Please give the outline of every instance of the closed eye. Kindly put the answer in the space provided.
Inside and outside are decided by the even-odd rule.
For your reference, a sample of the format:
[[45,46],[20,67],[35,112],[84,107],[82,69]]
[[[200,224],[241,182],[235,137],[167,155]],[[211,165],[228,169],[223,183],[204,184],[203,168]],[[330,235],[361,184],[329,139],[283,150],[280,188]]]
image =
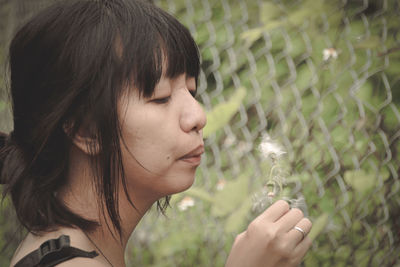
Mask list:
[[153,102],[159,104],[163,104],[168,103],[171,98],[171,96],[166,97],[162,98],[154,99],[150,102]]

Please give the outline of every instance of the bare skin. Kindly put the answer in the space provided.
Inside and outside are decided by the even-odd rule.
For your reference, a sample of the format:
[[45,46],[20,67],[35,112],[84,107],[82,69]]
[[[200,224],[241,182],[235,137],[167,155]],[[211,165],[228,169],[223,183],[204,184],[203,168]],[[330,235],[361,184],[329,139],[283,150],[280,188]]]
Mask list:
[[251,222],[246,231],[237,236],[225,266],[228,267],[244,266],[251,267],[275,267],[273,266],[285,267],[298,266],[311,245],[311,241],[307,236],[303,239],[303,234],[297,230],[293,229],[296,226],[302,228],[307,234],[311,230],[312,224],[310,220],[303,217],[303,213],[298,209],[290,209],[288,203],[280,199],[272,205],[264,212]]
[[[119,209],[122,231],[121,239],[117,238],[118,234],[112,227],[109,219],[100,208],[93,184],[93,176],[90,165],[91,152],[87,150],[87,142],[92,142],[83,129],[78,134],[71,149],[68,183],[57,195],[74,212],[85,218],[98,221],[101,225],[91,233],[84,233],[82,230],[62,227],[56,230],[38,235],[29,234],[20,245],[11,261],[10,267],[27,254],[36,249],[46,240],[65,234],[70,236],[72,246],[88,251],[97,250],[100,255],[94,259],[76,258],[56,266],[63,267],[82,266],[86,267],[103,266],[125,267],[124,254],[128,240],[138,223],[150,207],[159,199],[168,195],[186,190],[193,182],[197,165],[196,160],[202,152],[202,129],[206,122],[204,111],[191,94],[195,87],[194,80],[182,75],[173,80],[162,78],[155,90],[154,99],[146,100],[133,95],[129,100],[121,102],[121,116],[123,123],[123,137],[126,142],[121,146],[127,181],[128,193],[137,209],[130,205],[121,185],[119,187]],[[311,244],[309,239],[292,227],[298,226],[307,233],[311,230],[311,222],[297,209],[290,209],[286,201],[277,201],[250,224],[246,231],[237,236],[226,263],[226,267],[260,267],[281,266],[285,267],[298,266]],[[148,168],[143,169],[142,164]]]
[[124,254],[128,240],[136,226],[147,211],[156,201],[163,197],[186,190],[193,184],[196,169],[200,162],[187,160],[199,158],[203,150],[202,128],[206,125],[205,113],[193,96],[196,87],[194,78],[182,75],[173,80],[163,77],[156,87],[154,96],[150,99],[140,98],[134,92],[121,98],[120,115],[124,144],[121,144],[122,158],[124,166],[128,193],[136,208],[131,206],[120,182],[119,189],[119,214],[121,218],[122,235],[119,240],[119,234],[114,230],[106,212],[101,211],[93,183],[94,177],[91,167],[90,160],[93,155],[93,151],[89,151],[87,144],[94,141],[86,130],[82,128],[74,139],[70,154],[70,163],[67,184],[57,195],[72,211],[85,218],[98,221],[100,225],[93,232],[85,233],[81,230],[62,227],[54,231],[36,236],[30,233],[22,243],[13,258],[10,266],[12,266],[25,255],[39,247],[41,243],[51,238],[57,238],[61,234],[68,234],[72,239],[71,245],[88,251],[97,250],[100,255],[94,259],[78,258],[57,265],[62,267],[75,266],[113,266],[125,267]]
[[[46,240],[56,238],[63,234],[70,235],[71,245],[86,251],[91,251],[96,250],[100,255],[92,259],[82,258],[76,258],[57,265],[62,267],[77,266],[118,266],[125,267],[124,256],[125,247],[130,235],[145,212],[153,203],[144,203],[139,206],[143,211],[142,215],[128,204],[122,192],[120,202],[120,212],[124,222],[122,226],[123,228],[122,242],[114,238],[113,235],[118,236],[117,232],[111,233],[108,228],[105,220],[100,211],[96,201],[93,201],[96,197],[90,181],[89,169],[84,166],[89,163],[85,157],[77,148],[74,148],[75,160],[71,162],[71,181],[64,191],[59,193],[60,196],[69,207],[74,207],[73,210],[86,218],[91,219],[98,220],[102,226],[97,228],[94,232],[84,234],[83,230],[62,227],[55,231],[38,235],[28,234],[17,250],[10,265],[12,266],[28,253],[36,249]],[[86,236],[87,234],[96,245],[96,247]]]

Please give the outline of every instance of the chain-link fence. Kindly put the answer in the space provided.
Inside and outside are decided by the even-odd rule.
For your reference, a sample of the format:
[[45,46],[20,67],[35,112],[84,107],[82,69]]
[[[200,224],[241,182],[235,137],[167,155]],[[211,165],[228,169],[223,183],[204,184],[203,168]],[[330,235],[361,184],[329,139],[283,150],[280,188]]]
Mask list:
[[[192,190],[172,198],[171,219],[159,219],[152,213],[145,217],[135,232],[127,256],[132,266],[222,266],[235,234],[245,229],[246,223],[257,215],[252,210],[255,195],[273,192],[271,198],[285,197],[292,200],[301,200],[300,206],[314,222],[313,245],[303,264],[307,266],[400,266],[400,184],[399,180],[400,120],[400,42],[398,33],[400,22],[400,1],[296,0],[253,1],[235,0],[156,0],[155,3],[175,16],[190,29],[200,48],[202,56],[202,71],[199,82],[198,99],[209,113],[205,142],[207,152]],[[283,158],[284,174],[276,178],[270,176],[271,163],[260,154],[258,145],[266,134],[282,144],[287,153]],[[15,1],[26,7],[37,1]]]

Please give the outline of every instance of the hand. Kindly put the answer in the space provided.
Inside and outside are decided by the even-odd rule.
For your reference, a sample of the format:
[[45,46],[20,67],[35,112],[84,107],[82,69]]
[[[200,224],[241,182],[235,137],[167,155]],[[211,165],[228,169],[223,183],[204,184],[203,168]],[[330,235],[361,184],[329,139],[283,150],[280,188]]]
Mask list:
[[310,232],[312,225],[311,221],[303,216],[302,210],[296,208],[290,209],[289,205],[286,201],[280,200],[272,205],[249,224],[247,230],[237,236],[233,245],[225,266],[226,267],[276,267],[274,266],[285,267],[298,266],[311,245],[311,240],[306,236],[304,239],[302,232],[293,228],[296,226],[304,230],[306,235]]

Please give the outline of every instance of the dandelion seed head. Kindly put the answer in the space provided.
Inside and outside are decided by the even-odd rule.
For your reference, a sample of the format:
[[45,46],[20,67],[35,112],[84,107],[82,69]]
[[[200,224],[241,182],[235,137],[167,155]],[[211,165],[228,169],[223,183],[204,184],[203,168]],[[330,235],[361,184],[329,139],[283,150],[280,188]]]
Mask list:
[[[280,144],[275,141],[267,134],[262,136],[262,141],[259,147],[261,153],[264,158],[271,160],[271,168],[268,176],[267,176],[263,186],[259,192],[254,195],[253,200],[253,205],[252,210],[258,212],[262,212],[278,199],[286,200],[292,208],[298,208],[302,210],[304,214],[308,214],[307,207],[304,197],[290,198],[282,196],[283,194],[283,188],[286,184],[286,178],[288,174],[284,167],[286,164],[282,164],[281,157],[286,153]],[[337,55],[331,55],[333,58],[337,57]]]
[[267,186],[264,186],[260,192],[253,195],[253,202],[252,211],[255,212],[261,212],[271,205],[272,204],[275,197],[276,196],[274,192],[270,190]]
[[263,157],[267,159],[268,158],[272,159],[273,160],[278,159],[287,152],[276,142],[270,138],[271,137],[267,134],[266,134],[262,137],[262,141],[259,147]]
[[283,197],[282,199],[287,201],[289,204],[291,208],[297,208],[301,210],[306,216],[308,215],[308,211],[307,206],[305,200],[303,196],[301,196],[297,198],[291,198],[293,199]]

